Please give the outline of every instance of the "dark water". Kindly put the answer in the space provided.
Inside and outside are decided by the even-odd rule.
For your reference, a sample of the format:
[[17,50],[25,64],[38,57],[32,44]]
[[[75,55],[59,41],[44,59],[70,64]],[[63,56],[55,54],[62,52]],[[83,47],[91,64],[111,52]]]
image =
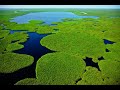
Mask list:
[[102,56],[97,59],[99,60],[104,60],[104,57]]
[[104,44],[111,44],[115,43],[115,42],[107,40],[108,39],[102,39],[104,40]]
[[106,49],[106,52],[110,52],[110,50]]
[[40,44],[40,40],[44,37],[50,34],[38,34],[34,32],[28,32],[29,38],[24,44],[24,48],[13,52],[21,54],[27,54],[33,56],[35,60],[38,59],[43,55],[50,52],[53,52]]
[[99,63],[94,63],[92,60],[92,58],[86,57],[87,58],[83,59],[86,63],[86,66],[90,66],[95,67],[100,71],[98,64]]
[[[50,34],[38,34],[34,32],[27,32],[29,36],[29,38],[24,44],[23,42],[24,48],[19,50],[18,50],[12,52],[22,54],[27,54],[32,56],[34,57],[34,61],[32,65],[29,66],[19,70],[13,73],[6,74],[2,74],[1,72],[0,77],[0,84],[3,85],[1,84],[8,85],[14,85],[16,82],[25,78],[36,78],[35,72],[36,64],[37,60],[42,56],[48,53],[52,53],[56,51],[52,51],[48,49],[40,44],[40,40],[44,37]],[[21,30],[11,30],[10,33],[13,34],[15,32],[21,32]]]
[[23,23],[28,23],[29,20],[42,20],[46,23],[44,24],[49,24],[49,25],[53,22],[60,22],[62,19],[67,18],[99,18],[96,16],[79,16],[71,12],[37,12],[35,13],[31,13],[24,15],[15,17],[12,21],[11,19],[11,22],[16,22],[20,24]]

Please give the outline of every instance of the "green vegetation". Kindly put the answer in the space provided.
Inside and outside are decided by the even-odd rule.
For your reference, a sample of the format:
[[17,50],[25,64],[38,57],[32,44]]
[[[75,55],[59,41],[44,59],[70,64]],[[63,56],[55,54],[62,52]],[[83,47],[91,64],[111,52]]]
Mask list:
[[90,66],[89,66],[87,67],[86,68],[86,72],[83,74],[82,79],[83,80],[78,81],[77,85],[102,85],[103,84],[102,73],[101,72],[97,70],[98,69]]
[[[10,22],[9,20],[17,16],[26,14],[32,12],[39,12],[50,11],[49,9],[45,9],[41,10],[37,9],[31,9],[27,11],[21,11],[18,9],[14,10],[0,10],[0,73],[11,73],[28,66],[32,64],[34,59],[33,57],[28,55],[22,54],[16,54],[12,51],[20,49],[24,47],[21,43],[25,42],[28,38],[29,38],[27,33],[23,32],[16,32],[12,34],[10,34],[9,30],[27,30],[30,32],[35,32],[41,34],[52,33],[54,33],[43,38],[40,42],[43,46],[51,50],[57,51],[54,53],[47,54],[43,56],[37,61],[36,68],[36,78],[26,78],[15,83],[17,84],[14,85],[120,85],[120,49],[120,10],[98,10],[76,9],[78,10],[71,9],[67,9],[63,11],[72,12],[78,15],[91,16],[100,16],[99,18],[95,19],[91,18],[77,19],[72,19],[68,18],[61,20],[64,22],[52,22],[53,26],[45,25],[43,21],[39,20],[30,20],[29,23],[22,24],[18,24],[14,22]],[[88,57],[92,58],[93,62],[97,63],[100,69],[100,71],[99,72],[97,68],[90,66],[86,66],[86,65],[83,59],[83,58]],[[103,39],[105,39],[116,42],[113,44],[109,44],[105,45]],[[102,56],[103,56],[104,60],[99,60],[97,59]],[[105,49],[107,49],[111,52],[106,52]],[[53,11],[59,11],[57,10],[50,10]],[[58,10],[61,11],[63,10]]]
[[4,27],[0,26],[0,30]]
[[34,60],[35,59],[31,56],[23,54],[18,54],[12,53],[12,51],[20,49],[24,47],[23,45],[19,44],[20,43],[25,42],[27,40],[28,36],[28,34],[23,32],[16,32],[12,34],[9,33],[9,30],[0,30],[0,36],[1,34],[0,39],[0,73],[11,73],[16,71],[20,69],[28,66],[32,64]]
[[12,34],[9,34],[9,31],[5,30],[0,30],[1,37],[0,42],[0,54],[3,53],[10,51],[12,51],[20,49],[24,47],[24,46],[19,43],[21,43],[26,41],[28,37],[28,34],[23,32],[16,32]]
[[19,81],[14,85],[40,85],[40,81],[36,80],[38,79],[32,78],[26,78],[24,79]]
[[89,16],[100,16],[104,17],[115,16],[120,16],[120,10],[118,9],[119,10],[115,9],[79,9],[77,10],[69,10],[72,12],[78,15]]
[[20,54],[10,53],[6,53],[4,54],[0,54],[0,73],[11,73],[20,69],[28,66],[32,64],[34,60],[34,58],[32,56],[28,55]]
[[68,55],[70,54],[62,53],[54,53],[52,54],[47,54],[43,56],[43,57],[38,60],[36,68],[36,75],[37,79],[39,79],[41,83],[41,84],[54,85],[68,85],[73,84],[75,83],[75,79],[76,80],[80,77],[81,77],[85,69],[85,63],[82,59],[82,58],[74,56]]
[[[61,20],[65,22],[70,21],[76,21],[78,19],[69,18],[65,18]],[[55,22],[54,21],[54,23],[55,23]]]
[[[118,63],[114,61],[110,62],[112,61],[108,62],[110,61],[106,62],[108,61],[100,61],[99,64],[101,71],[99,71],[95,68],[90,66],[86,67],[86,71],[83,75],[82,80],[78,81],[77,85],[119,85],[120,83],[120,77],[119,79],[120,74],[120,70],[118,68],[120,68],[120,67],[119,67],[120,63],[116,64]],[[111,74],[111,72],[113,73],[115,74]],[[113,64],[116,66],[111,65]],[[112,66],[114,67],[111,67]]]
[[[6,29],[15,30],[26,30],[32,32],[36,32],[36,31],[40,32],[41,31],[37,31],[42,28],[43,28],[45,32],[46,30],[44,29],[48,29],[47,31],[49,31],[49,30],[48,26],[49,25],[43,25],[44,22],[40,20],[30,20],[29,23],[21,24],[17,24],[13,22],[11,22],[11,23],[6,25]],[[44,27],[45,27],[46,28],[44,28]]]
[[10,32],[6,30],[4,31],[0,30],[0,38],[2,38],[8,35],[9,33]]
[[39,34],[43,34],[52,33],[54,30],[53,31],[54,27],[46,25],[41,25],[43,26],[39,26],[36,32]]
[[[112,84],[110,85],[115,84],[120,84],[120,62],[108,59],[109,60],[101,61],[98,63],[102,74],[105,79],[107,85],[108,84]],[[106,80],[107,78],[108,80]],[[111,80],[109,80],[109,79],[110,79]]]
[[[15,41],[19,41],[20,44],[20,41],[18,40],[25,41],[28,37],[28,34],[24,32],[15,32],[12,34],[10,34],[5,37],[4,36],[4,40],[6,40],[10,42]],[[25,40],[23,40],[24,38]]]
[[[82,59],[82,58],[76,56],[72,56],[66,53],[60,53],[59,52],[55,53],[47,54],[43,56],[37,61],[36,72],[36,77],[37,79],[35,83],[41,85],[39,84],[44,85],[70,85],[74,84],[77,79],[81,77],[85,69],[85,63]],[[23,80],[17,83],[19,84],[23,84],[27,82],[27,84],[33,84],[29,81],[32,79],[29,79],[25,80],[27,79]],[[36,83],[37,82],[39,83]]]
[[24,46],[20,44],[16,43],[11,43],[10,45],[9,43],[6,49],[8,51],[12,51],[17,50],[23,48],[24,48]]
[[106,45],[106,48],[111,51],[109,53],[105,53],[104,56],[104,58],[109,60],[109,58],[112,62],[113,60],[117,61],[120,61],[119,57],[120,59],[120,42],[116,42],[118,43],[114,43],[113,45]]
[[[81,78],[76,84],[81,85],[110,85],[114,84],[115,85],[119,85],[120,83],[120,77],[119,79],[120,73],[119,74],[120,70],[119,64],[120,65],[119,61],[120,55],[120,34],[119,30],[120,26],[120,18],[112,18],[100,17],[102,18],[95,19],[87,18],[83,19],[71,20],[67,19],[63,22],[59,23],[56,23],[55,29],[59,29],[55,33],[47,36],[43,38],[40,42],[42,45],[52,50],[62,52],[70,54],[68,55],[79,56],[83,58],[87,56],[92,58],[93,62],[98,63],[99,67],[101,71],[99,71],[95,68],[91,67],[87,67],[86,70],[86,71]],[[105,45],[103,39],[107,39],[111,41],[113,41],[116,43],[109,45],[111,44]],[[103,61],[98,60],[98,57],[100,57],[103,56],[105,60]],[[110,49],[110,53],[105,51],[106,47],[109,51]],[[65,54],[61,55],[64,56],[64,55]]]
[[40,44],[50,49],[55,51],[59,51],[68,53],[72,55],[81,55],[85,57],[85,56],[92,57],[95,59],[99,58],[98,57],[103,55],[104,52],[105,54],[105,46],[103,42],[103,40],[98,37],[93,36],[86,33],[76,33],[71,32],[67,33],[57,33],[52,35],[52,34],[45,37],[40,41],[42,43]]
[[44,22],[40,20],[30,20],[29,23],[34,24],[32,25],[37,24],[43,24]]

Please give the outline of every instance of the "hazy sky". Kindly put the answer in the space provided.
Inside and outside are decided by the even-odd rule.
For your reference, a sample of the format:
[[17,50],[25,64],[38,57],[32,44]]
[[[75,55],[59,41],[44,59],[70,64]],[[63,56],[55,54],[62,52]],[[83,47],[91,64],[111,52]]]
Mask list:
[[99,8],[112,9],[120,9],[120,5],[0,5],[0,8]]

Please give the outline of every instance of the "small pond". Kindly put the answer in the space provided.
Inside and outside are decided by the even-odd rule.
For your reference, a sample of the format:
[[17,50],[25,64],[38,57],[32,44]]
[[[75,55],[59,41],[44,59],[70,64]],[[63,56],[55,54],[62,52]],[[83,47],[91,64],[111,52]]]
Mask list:
[[106,39],[102,39],[104,40],[104,44],[112,44],[116,42],[114,42]]

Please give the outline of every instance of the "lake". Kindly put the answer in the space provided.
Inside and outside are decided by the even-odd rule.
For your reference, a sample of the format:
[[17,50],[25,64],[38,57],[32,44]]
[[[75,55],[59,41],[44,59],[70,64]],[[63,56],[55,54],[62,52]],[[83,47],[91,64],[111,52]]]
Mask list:
[[20,16],[18,16],[14,18],[11,20],[9,21],[13,22],[17,22],[18,24],[27,23],[31,20],[42,20],[46,23],[44,24],[49,24],[49,25],[53,22],[59,22],[63,20],[61,19],[68,18],[99,18],[96,16],[79,16],[71,12],[37,12],[35,13],[31,13]]

